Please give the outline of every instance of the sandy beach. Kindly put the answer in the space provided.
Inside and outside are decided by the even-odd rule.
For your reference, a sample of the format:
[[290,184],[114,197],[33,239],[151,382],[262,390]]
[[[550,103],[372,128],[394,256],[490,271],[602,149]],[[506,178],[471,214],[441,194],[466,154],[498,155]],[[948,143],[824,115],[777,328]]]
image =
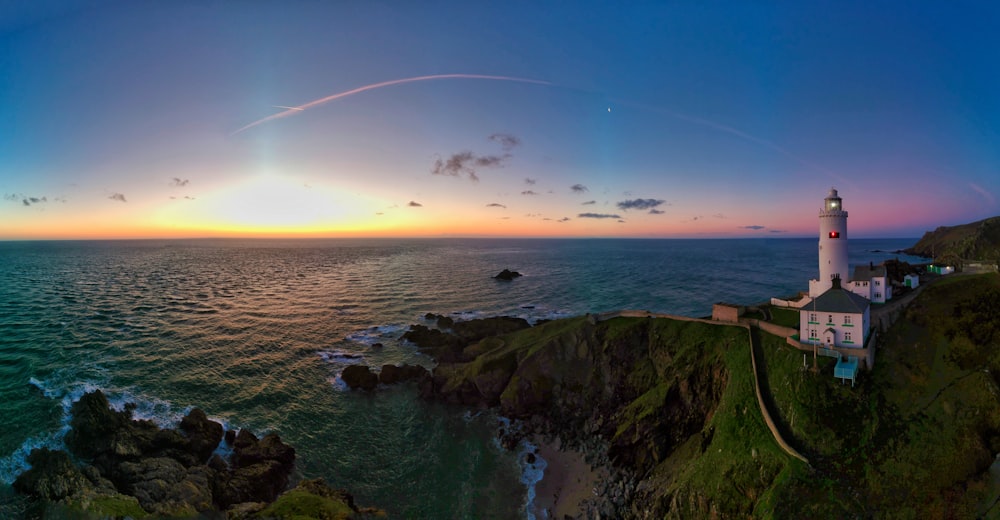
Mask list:
[[534,513],[537,519],[551,518],[562,519],[567,516],[576,518],[582,514],[582,501],[593,497],[593,489],[597,483],[600,473],[590,467],[581,453],[574,451],[562,451],[558,441],[546,444],[540,437],[531,440],[538,448],[537,454],[547,462],[543,477],[536,485],[536,497],[534,503]]

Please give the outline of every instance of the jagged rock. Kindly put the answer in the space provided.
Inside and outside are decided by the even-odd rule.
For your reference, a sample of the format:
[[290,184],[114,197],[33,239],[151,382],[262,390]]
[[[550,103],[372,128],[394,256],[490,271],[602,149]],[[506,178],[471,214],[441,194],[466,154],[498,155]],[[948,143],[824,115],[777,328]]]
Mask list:
[[365,390],[372,390],[378,385],[378,376],[370,371],[369,367],[362,365],[349,365],[342,372],[341,377],[346,384],[352,389],[361,388]]
[[188,469],[174,459],[166,457],[142,459],[138,462],[124,462],[118,466],[119,473],[118,477],[125,492],[137,498],[140,504],[145,510],[162,515],[190,515],[214,509],[213,503],[212,482],[216,476],[214,470],[205,466],[196,466]]
[[384,384],[392,384],[417,379],[428,376],[429,372],[423,367],[419,365],[414,365],[404,364],[400,366],[386,364],[382,366],[379,376],[379,381]]
[[[152,421],[131,420],[132,406],[128,404],[122,413],[110,409],[106,397],[98,391],[86,395],[72,407],[71,431],[67,435],[67,444],[79,457],[95,463],[78,468],[67,453],[42,449],[33,451],[29,458],[32,468],[19,475],[13,486],[18,492],[51,501],[60,500],[63,506],[91,512],[98,516],[118,515],[115,511],[128,511],[127,516],[143,516],[148,513],[168,517],[217,516],[231,504],[260,503],[240,510],[259,511],[286,489],[295,463],[295,450],[273,433],[259,439],[247,430],[224,432],[222,426],[208,419],[202,410],[195,409],[182,420],[178,428],[184,431],[159,429]],[[233,446],[232,464],[211,453],[223,438]]]
[[61,450],[50,450],[46,447],[31,450],[27,460],[32,467],[18,476],[13,484],[13,488],[20,493],[50,500],[58,500],[75,494],[92,490],[94,487],[87,477],[76,467],[67,453]]
[[417,345],[420,351],[434,357],[438,362],[447,363],[472,360],[472,358],[463,354],[463,350],[471,344],[491,336],[498,336],[525,329],[531,326],[525,319],[501,316],[460,322],[455,322],[450,326],[451,332],[445,332],[418,324],[411,325],[410,329],[401,338]]
[[181,430],[187,437],[191,450],[200,462],[207,461],[224,436],[222,425],[208,419],[204,411],[198,408],[194,408],[181,421],[179,426]]
[[496,279],[506,281],[510,281],[518,277],[523,276],[519,272],[515,271],[510,271],[509,269],[505,269],[495,276],[493,277]]
[[236,439],[232,460],[232,464],[236,469],[271,460],[290,467],[295,462],[295,449],[281,441],[277,434],[269,433],[259,440],[252,433],[245,429],[241,429]]

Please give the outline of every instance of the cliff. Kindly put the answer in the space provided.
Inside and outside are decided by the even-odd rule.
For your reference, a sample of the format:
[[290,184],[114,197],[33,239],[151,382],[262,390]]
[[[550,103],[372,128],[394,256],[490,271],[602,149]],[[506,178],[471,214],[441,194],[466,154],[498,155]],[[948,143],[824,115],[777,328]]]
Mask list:
[[972,260],[996,262],[1000,257],[1000,215],[976,222],[955,226],[943,226],[931,231],[926,232],[916,244],[905,252],[907,253],[932,258],[938,261],[961,265],[961,260]]
[[610,467],[615,477],[602,484],[595,510],[605,517],[741,517],[766,514],[772,502],[763,500],[780,480],[805,471],[805,465],[785,455],[774,442],[761,417],[754,392],[747,331],[743,328],[680,320],[619,317],[600,322],[588,316],[550,322],[522,331],[469,344],[463,353],[473,361],[440,364],[420,388],[424,396],[467,406],[496,406],[503,416],[522,420],[532,432],[560,438],[563,444],[585,451],[595,464]]
[[899,320],[880,336],[874,370],[861,373],[854,388],[833,378],[834,359],[819,357],[819,373],[806,369],[813,361],[778,337],[754,330],[762,386],[774,420],[790,445],[810,459],[810,467],[781,451],[764,423],[755,397],[747,332],[744,328],[676,319],[619,317],[601,321],[589,316],[554,321],[523,330],[470,342],[450,351],[456,362],[442,363],[420,384],[423,396],[470,407],[496,407],[502,415],[521,420],[528,432],[562,440],[562,445],[583,451],[591,463],[609,471],[585,517],[618,518],[1000,518],[1000,467],[1000,274],[946,278],[924,287]]

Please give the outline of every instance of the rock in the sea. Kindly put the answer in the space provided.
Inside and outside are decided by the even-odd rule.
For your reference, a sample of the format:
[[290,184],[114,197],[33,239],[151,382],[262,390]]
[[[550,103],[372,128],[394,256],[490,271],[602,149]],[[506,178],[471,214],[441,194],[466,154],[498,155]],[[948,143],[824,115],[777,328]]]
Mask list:
[[[45,500],[55,501],[72,510],[83,510],[98,517],[143,517],[150,513],[164,517],[226,517],[229,506],[245,503],[259,503],[258,511],[285,490],[294,467],[295,450],[273,433],[258,439],[247,430],[224,433],[221,425],[209,420],[203,411],[195,409],[182,420],[178,430],[160,428],[150,421],[132,420],[132,405],[119,412],[111,409],[105,396],[99,391],[84,395],[72,408],[71,429],[65,441],[77,459],[93,462],[80,470],[68,453],[46,449],[34,450],[28,457],[33,467],[19,475],[14,484],[15,491]],[[224,436],[233,449],[230,464],[212,452]]]
[[352,389],[361,388],[365,390],[372,390],[378,385],[378,376],[370,371],[369,367],[364,365],[349,365],[343,371],[341,375],[342,380]]
[[380,382],[384,384],[392,384],[421,378],[430,374],[426,369],[419,365],[414,365],[404,364],[399,366],[386,364],[382,366],[379,376]]
[[224,434],[222,425],[208,419],[204,411],[198,408],[193,408],[189,414],[182,419],[179,426],[181,430],[188,438],[190,448],[201,463],[208,460],[222,439]]
[[493,277],[496,279],[506,281],[510,281],[518,277],[523,276],[519,272],[515,271],[510,271],[509,269],[505,269],[495,276]]

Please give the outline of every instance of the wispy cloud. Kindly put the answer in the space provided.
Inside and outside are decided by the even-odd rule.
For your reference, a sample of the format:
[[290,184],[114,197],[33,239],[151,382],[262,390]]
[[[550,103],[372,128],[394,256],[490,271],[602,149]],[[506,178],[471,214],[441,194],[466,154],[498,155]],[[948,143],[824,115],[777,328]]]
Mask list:
[[756,230],[762,230],[766,228],[766,226],[758,225],[749,225],[745,226],[742,226],[741,229]]
[[578,218],[604,219],[621,219],[621,216],[616,214],[587,213],[579,213]]
[[491,207],[506,208],[506,206],[502,204],[498,203],[490,203],[485,206],[487,207]]
[[568,217],[564,217],[560,219],[556,222],[566,222],[570,220],[572,220]]
[[719,219],[725,219],[729,218],[725,215],[721,213],[720,213],[713,214],[713,217]]
[[519,138],[510,134],[497,133],[489,136],[489,140],[499,143],[504,151],[508,152],[520,145],[521,142]]
[[533,196],[538,195],[538,193],[533,191],[534,190],[526,190],[521,192],[521,195]]
[[596,204],[596,200],[591,200],[581,203],[581,205],[592,205]]
[[190,183],[189,179],[181,179],[177,177],[172,177],[170,183],[171,186],[180,187],[185,187]]
[[525,184],[530,185],[535,185],[537,181],[536,179],[529,178],[525,178],[524,180]]
[[118,201],[123,203],[127,202],[125,195],[121,193],[116,192],[107,197],[109,198],[107,199]]
[[409,207],[422,207],[424,206],[420,203],[415,201],[410,201],[408,204]]
[[976,192],[980,195],[991,205],[996,205],[996,200],[994,195],[979,185],[974,183],[969,183],[970,188]]
[[630,200],[621,201],[616,204],[618,208],[626,211],[634,209],[643,210],[653,209],[665,203],[665,201],[658,199],[632,199]]
[[589,191],[587,187],[581,184],[574,184],[574,185],[570,187],[571,191],[575,193],[584,193]]
[[648,213],[651,214],[656,215],[663,214],[666,212],[665,211],[654,208],[651,208]]

